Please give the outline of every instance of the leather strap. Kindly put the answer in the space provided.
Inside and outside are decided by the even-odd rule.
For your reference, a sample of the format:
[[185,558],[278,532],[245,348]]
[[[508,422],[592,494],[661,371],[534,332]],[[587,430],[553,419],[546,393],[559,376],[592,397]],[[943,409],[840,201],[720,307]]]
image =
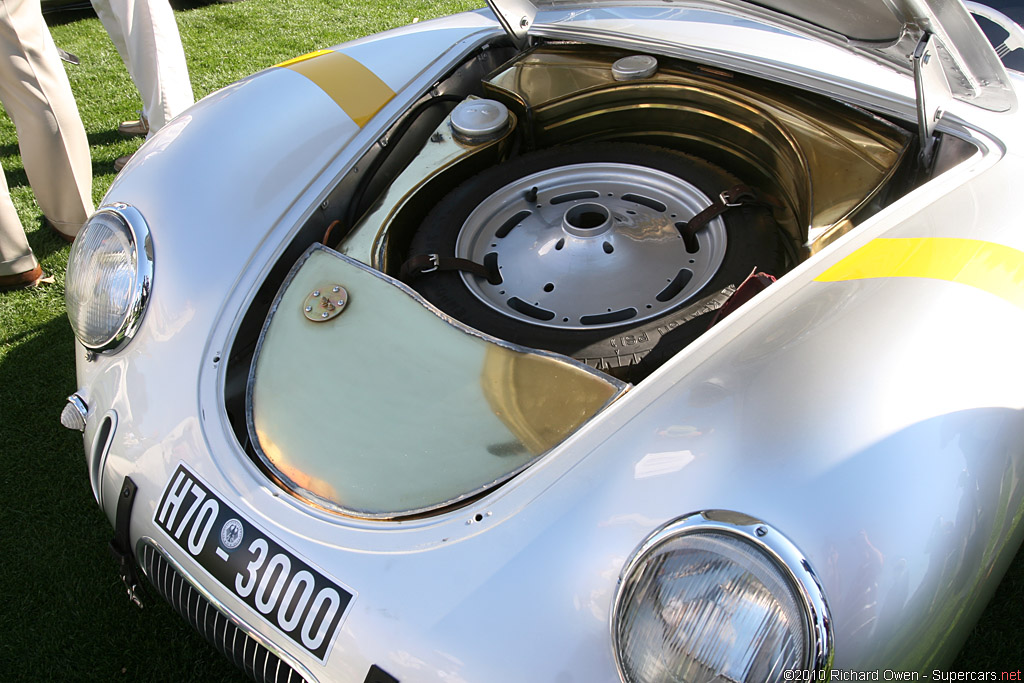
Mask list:
[[130,522],[132,508],[137,490],[136,484],[126,475],[119,495],[115,520],[115,535],[108,545],[112,554],[119,563],[119,573],[127,591],[129,599],[141,609],[143,605],[140,598],[141,587],[131,547],[130,534]]
[[496,274],[486,267],[470,260],[456,257],[441,256],[437,254],[421,254],[410,258],[401,266],[399,278],[404,282],[436,271],[459,271],[468,272],[485,279],[492,284],[500,284],[500,279],[496,281]]
[[710,222],[730,209],[745,206],[759,206],[770,209],[778,203],[758,196],[753,189],[746,185],[736,185],[720,194],[718,199],[690,219],[684,226],[680,228],[680,232],[687,243]]

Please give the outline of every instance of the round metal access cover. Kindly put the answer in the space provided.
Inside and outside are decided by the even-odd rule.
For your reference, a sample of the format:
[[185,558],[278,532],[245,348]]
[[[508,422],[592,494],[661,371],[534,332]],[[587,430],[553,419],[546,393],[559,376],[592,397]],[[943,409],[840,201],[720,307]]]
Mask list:
[[569,330],[596,329],[656,318],[686,302],[712,279],[724,259],[727,233],[720,217],[710,222],[687,247],[680,232],[681,225],[712,203],[697,187],[668,173],[638,165],[614,163],[585,163],[552,168],[515,180],[483,200],[465,221],[456,244],[456,255],[499,270],[502,283],[495,285],[468,273],[460,274],[469,290],[486,305],[509,317],[536,325]]

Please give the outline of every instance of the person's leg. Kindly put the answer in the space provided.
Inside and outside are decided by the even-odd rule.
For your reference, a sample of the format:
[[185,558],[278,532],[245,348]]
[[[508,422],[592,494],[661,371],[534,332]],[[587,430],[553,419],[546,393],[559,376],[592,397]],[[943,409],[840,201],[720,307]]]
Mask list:
[[18,216],[10,197],[5,177],[0,172],[0,287],[4,286],[2,278],[32,272],[39,264],[33,254]]
[[168,0],[108,0],[115,13],[121,18],[125,36],[130,73],[143,101],[143,111],[148,120],[150,134],[158,130],[170,120],[194,102],[187,66],[175,17]]
[[[120,56],[134,83],[135,78],[126,43],[125,21],[116,13],[109,0],[91,0],[92,7],[100,20]],[[144,135],[148,134],[148,124],[144,109],[137,120],[126,121],[119,124],[118,131],[127,136]],[[117,9],[122,11],[125,7],[124,3],[119,3]]]
[[87,139],[66,74],[58,56],[56,47],[42,17],[39,0],[5,0],[0,6],[0,100],[15,124],[24,167],[38,204],[49,221],[66,237],[73,237],[92,212],[92,172]]
[[134,82],[135,79],[126,42],[127,31],[125,27],[127,21],[120,16],[118,11],[124,9],[123,2],[113,6],[110,0],[90,0],[92,7],[115,47]]

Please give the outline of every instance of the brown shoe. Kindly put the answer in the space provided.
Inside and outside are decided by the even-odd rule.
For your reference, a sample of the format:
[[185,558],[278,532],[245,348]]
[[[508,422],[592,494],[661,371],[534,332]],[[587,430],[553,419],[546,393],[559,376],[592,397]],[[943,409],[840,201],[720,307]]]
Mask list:
[[116,158],[113,164],[114,170],[119,173],[124,167],[131,158],[132,158],[133,154],[129,154]]
[[118,131],[121,135],[128,137],[143,136],[148,134],[149,128],[147,119],[140,114],[139,120],[126,121],[119,124]]
[[45,222],[52,232],[64,241],[70,244],[74,242],[76,235],[70,235],[65,233],[58,229],[56,225],[47,218],[43,217]]
[[0,275],[0,291],[7,291],[32,287],[36,286],[44,276],[41,266],[38,265],[30,271],[8,275]]

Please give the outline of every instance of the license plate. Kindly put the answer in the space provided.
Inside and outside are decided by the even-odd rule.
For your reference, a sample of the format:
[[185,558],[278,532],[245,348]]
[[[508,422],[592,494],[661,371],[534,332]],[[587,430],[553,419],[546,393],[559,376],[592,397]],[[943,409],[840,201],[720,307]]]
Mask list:
[[329,579],[239,514],[183,465],[179,465],[164,493],[153,521],[182,549],[198,562],[207,573],[249,606],[267,622],[305,650],[324,663],[342,619],[353,597],[352,593]]

